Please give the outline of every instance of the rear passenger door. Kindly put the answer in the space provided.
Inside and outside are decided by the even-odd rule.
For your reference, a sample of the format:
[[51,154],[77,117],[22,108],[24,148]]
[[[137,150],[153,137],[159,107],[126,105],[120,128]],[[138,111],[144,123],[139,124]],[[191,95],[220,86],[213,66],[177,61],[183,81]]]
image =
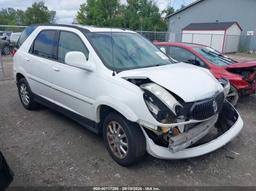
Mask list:
[[55,30],[42,30],[37,36],[31,46],[28,54],[24,56],[25,62],[25,68],[28,74],[28,78],[29,82],[32,92],[48,100],[53,101],[54,99],[53,82],[54,74],[53,69],[53,65],[57,60],[58,32]]

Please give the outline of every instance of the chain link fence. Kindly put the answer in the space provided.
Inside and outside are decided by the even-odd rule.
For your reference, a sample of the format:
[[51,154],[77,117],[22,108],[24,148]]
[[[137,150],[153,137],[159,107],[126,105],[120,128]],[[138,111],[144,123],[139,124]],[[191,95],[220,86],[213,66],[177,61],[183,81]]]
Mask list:
[[184,42],[190,43],[203,44],[216,49],[220,51],[221,52],[227,53],[240,52],[255,53],[256,55],[256,35],[250,35],[252,36],[244,35],[231,35],[209,34],[204,34],[186,33],[182,34],[182,33],[156,32],[158,31],[137,31],[143,36],[151,41],[157,40],[158,41],[175,42],[179,43]]

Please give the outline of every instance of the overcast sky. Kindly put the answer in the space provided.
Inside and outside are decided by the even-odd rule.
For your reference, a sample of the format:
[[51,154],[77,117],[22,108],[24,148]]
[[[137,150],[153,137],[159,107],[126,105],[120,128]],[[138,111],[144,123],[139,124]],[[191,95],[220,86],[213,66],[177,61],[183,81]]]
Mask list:
[[[56,12],[56,22],[59,23],[72,23],[73,20],[79,8],[80,4],[84,3],[87,1],[85,0],[43,0],[50,10],[55,10]],[[20,9],[24,10],[34,2],[37,2],[41,0],[0,0],[0,8],[6,8],[11,7],[15,9]],[[177,9],[183,4],[187,5],[196,0],[172,0],[172,1],[171,5]],[[170,0],[154,0],[161,10],[165,9],[166,8],[169,1]],[[125,2],[125,0],[121,0],[121,2]]]

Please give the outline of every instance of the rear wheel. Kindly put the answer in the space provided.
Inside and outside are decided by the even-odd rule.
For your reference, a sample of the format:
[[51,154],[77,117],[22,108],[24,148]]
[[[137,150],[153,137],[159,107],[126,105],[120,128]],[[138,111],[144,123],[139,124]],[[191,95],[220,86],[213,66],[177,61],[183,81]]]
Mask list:
[[232,87],[231,85],[230,90],[227,96],[227,99],[234,107],[237,103],[239,98],[239,94],[237,90],[233,85]]
[[33,94],[31,91],[30,87],[29,87],[28,83],[25,78],[21,78],[18,82],[18,91],[20,99],[22,104],[26,109],[31,110],[36,109],[38,107],[38,103],[35,102]]
[[3,55],[9,55],[11,51],[9,46],[5,46],[2,51],[3,53]]
[[142,131],[139,126],[129,121],[119,114],[117,113],[111,113],[105,118],[103,126],[103,131],[104,141],[108,151],[112,158],[119,164],[123,166],[127,166],[132,164],[139,160],[144,156],[146,149],[145,137]]

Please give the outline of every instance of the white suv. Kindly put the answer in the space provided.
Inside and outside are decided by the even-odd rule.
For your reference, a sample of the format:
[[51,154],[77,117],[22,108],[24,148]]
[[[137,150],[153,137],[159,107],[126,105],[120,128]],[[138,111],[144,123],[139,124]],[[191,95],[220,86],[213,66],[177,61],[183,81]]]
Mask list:
[[133,31],[73,25],[50,25],[48,26],[32,26],[25,29],[18,42],[19,48],[14,57],[14,75],[17,82],[18,90],[21,102],[26,109],[35,109],[39,104],[43,104],[64,114],[96,133],[102,133],[108,151],[113,159],[121,165],[129,165],[142,158],[146,151],[153,156],[163,159],[179,159],[199,156],[213,151],[225,145],[239,133],[243,126],[243,122],[240,116],[233,106],[225,100],[225,96],[229,89],[229,82],[222,78],[220,83],[206,70],[195,66],[184,64],[177,64],[144,38]]

